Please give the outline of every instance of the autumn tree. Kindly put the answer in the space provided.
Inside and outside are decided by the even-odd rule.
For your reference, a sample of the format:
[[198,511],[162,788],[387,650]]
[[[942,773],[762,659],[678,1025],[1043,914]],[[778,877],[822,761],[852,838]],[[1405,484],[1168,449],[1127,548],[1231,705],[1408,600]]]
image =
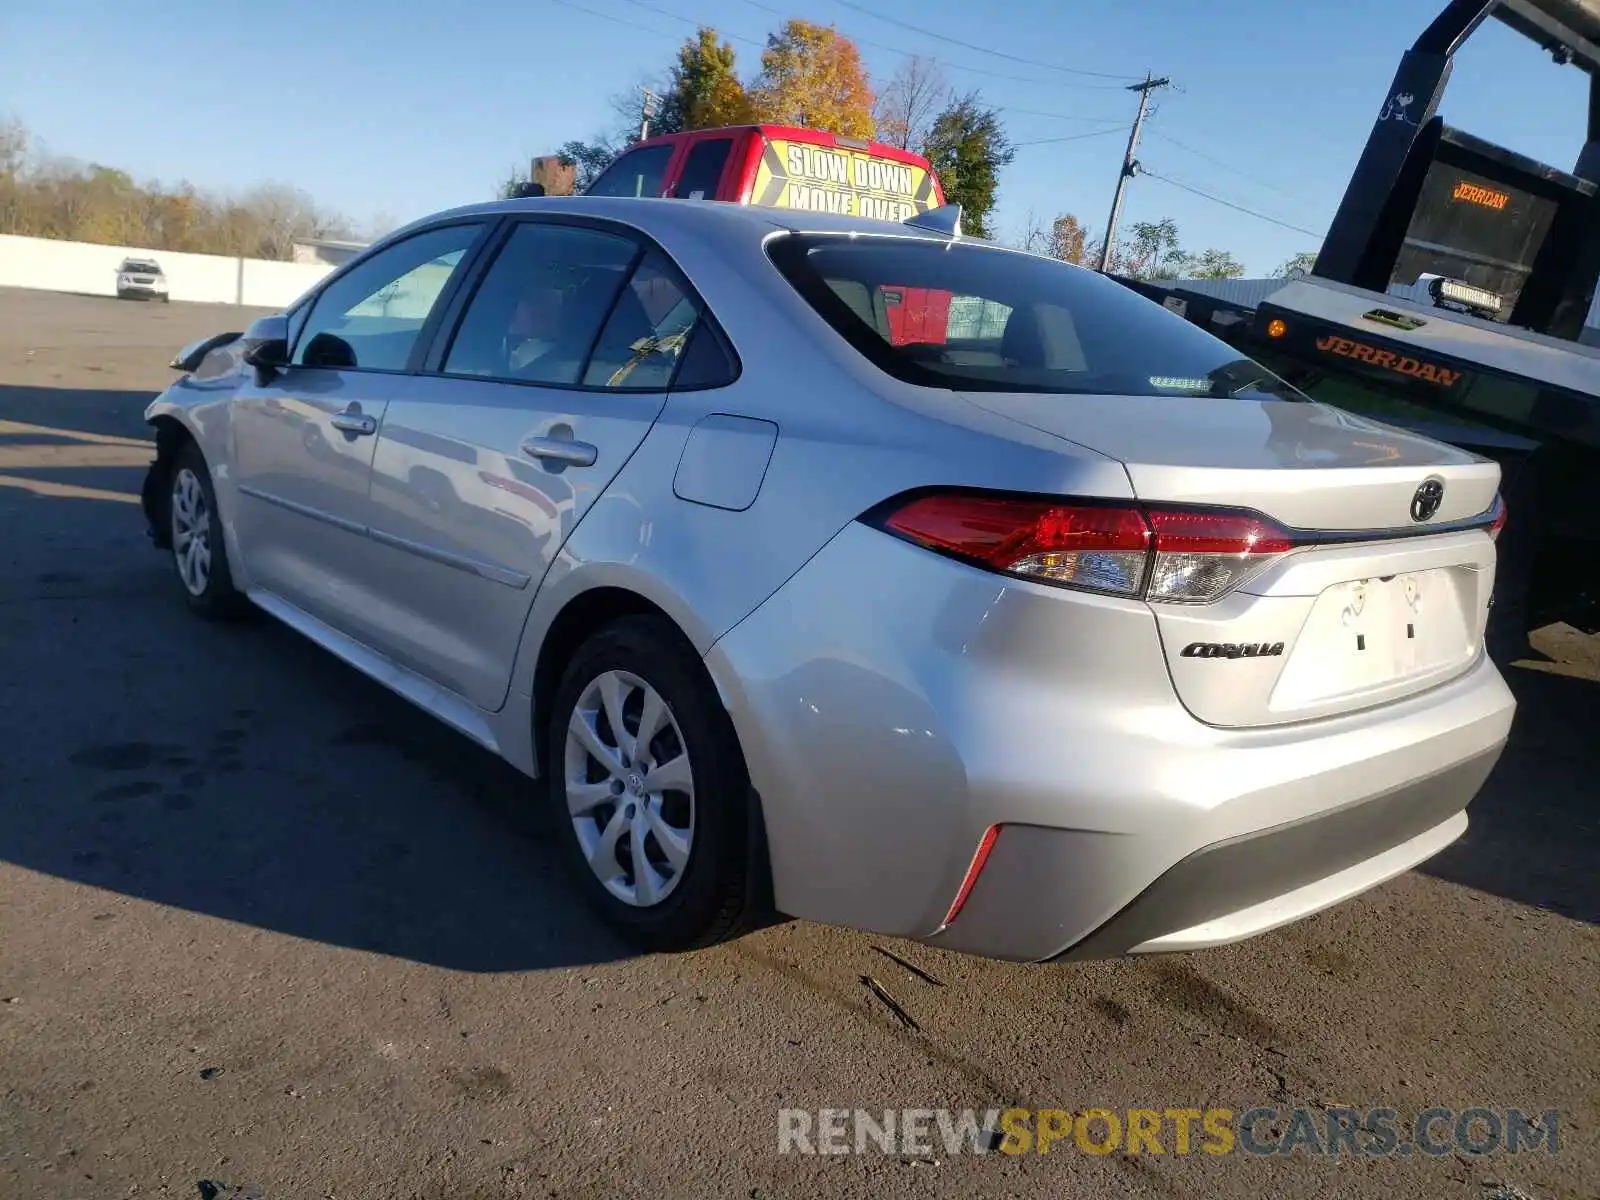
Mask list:
[[734,50],[730,42],[719,40],[714,28],[701,27],[695,38],[686,40],[679,49],[659,111],[652,123],[652,132],[669,133],[745,123],[750,119],[750,101],[737,75]]
[[849,137],[870,138],[873,133],[873,95],[855,43],[837,33],[834,28],[796,19],[786,22],[780,33],[769,35],[762,57],[762,70],[751,96],[753,113],[758,119],[824,130]]
[[950,103],[936,118],[922,150],[941,183],[947,202],[961,204],[964,230],[981,237],[989,236],[989,219],[996,202],[999,171],[1013,160],[1014,151],[1001,126],[997,110],[987,107],[975,91]]
[[919,149],[925,144],[936,117],[947,105],[951,97],[951,89],[942,69],[936,60],[912,54],[903,60],[895,75],[877,97],[873,113],[876,140],[904,150]]
[[346,219],[321,209],[306,194],[286,185],[264,185],[242,195],[225,197],[203,194],[184,182],[170,188],[155,182],[140,183],[122,168],[30,154],[28,132],[18,121],[0,122],[0,233],[175,251],[280,259],[290,259],[295,239],[350,237],[352,227]]
[[1030,212],[1020,245],[1023,249],[1052,257],[1064,262],[1083,264],[1089,252],[1088,231],[1073,214],[1061,214],[1046,226]]

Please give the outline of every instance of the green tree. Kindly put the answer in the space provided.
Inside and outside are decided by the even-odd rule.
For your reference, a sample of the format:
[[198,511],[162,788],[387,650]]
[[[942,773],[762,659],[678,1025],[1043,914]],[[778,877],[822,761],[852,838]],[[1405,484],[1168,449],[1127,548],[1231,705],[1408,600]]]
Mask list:
[[571,164],[575,169],[574,189],[579,193],[585,191],[620,152],[621,147],[603,138],[597,138],[590,141],[569,140],[560,147],[557,153],[563,163]]
[[1230,279],[1241,278],[1245,273],[1245,267],[1230,252],[1215,248],[1209,248],[1198,255],[1188,258],[1186,265],[1188,277],[1200,279]]
[[948,202],[961,204],[964,230],[981,237],[990,236],[989,220],[996,203],[999,171],[1013,160],[1014,150],[1000,123],[998,111],[985,105],[976,91],[952,102],[935,120],[922,150],[938,177]]
[[1272,276],[1276,278],[1287,278],[1298,272],[1310,273],[1314,267],[1317,255],[1316,251],[1303,251],[1294,255],[1274,269]]
[[1180,247],[1178,227],[1173,219],[1165,218],[1159,221],[1134,222],[1129,228],[1124,270],[1138,277],[1148,279],[1169,279],[1178,277],[1186,266],[1188,257]]
[[780,33],[769,35],[762,57],[762,72],[751,95],[753,113],[758,119],[824,130],[851,137],[868,138],[872,137],[874,97],[856,45],[831,27],[796,19],[786,22]]
[[651,125],[652,133],[670,133],[744,123],[750,118],[750,101],[737,75],[734,50],[731,43],[720,40],[712,27],[701,27],[695,38],[686,40],[679,49],[660,108]]

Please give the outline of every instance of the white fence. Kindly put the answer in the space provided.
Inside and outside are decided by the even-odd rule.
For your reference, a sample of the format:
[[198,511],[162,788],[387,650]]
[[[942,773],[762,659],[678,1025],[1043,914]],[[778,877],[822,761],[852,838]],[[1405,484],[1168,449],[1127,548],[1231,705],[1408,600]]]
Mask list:
[[286,307],[334,268],[328,264],[273,261],[151,250],[147,248],[111,246],[0,234],[0,286],[112,296],[116,293],[116,269],[125,257],[152,259],[163,267],[171,300],[238,304],[271,308]]

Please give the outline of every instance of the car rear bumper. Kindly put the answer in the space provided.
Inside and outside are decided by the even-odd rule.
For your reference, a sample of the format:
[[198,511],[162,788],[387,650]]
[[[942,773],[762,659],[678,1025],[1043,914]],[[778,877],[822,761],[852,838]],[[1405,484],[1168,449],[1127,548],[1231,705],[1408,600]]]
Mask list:
[[[1412,784],[1295,822],[1225,840],[1196,851],[1168,869],[1111,920],[1056,957],[1072,959],[1115,957],[1123,954],[1189,950],[1241,940],[1320,911],[1411,869],[1457,839],[1467,827],[1466,807],[1497,762],[1502,748],[1496,748]],[[1035,902],[1048,903],[1049,890],[1067,882],[1049,859],[1065,849],[1060,832],[1042,840],[1034,854]]]
[[[710,651],[706,660],[738,730],[767,825],[776,905],[791,915],[925,940],[949,949],[1020,960],[1195,948],[1251,936],[1357,894],[1441,850],[1466,827],[1463,811],[1494,765],[1509,730],[1515,702],[1488,658],[1429,692],[1349,715],[1260,729],[1220,729],[1195,721],[1175,695],[1149,606],[992,576],[859,526],[851,526]],[[1001,825],[995,846],[957,918],[945,920],[984,833]]]

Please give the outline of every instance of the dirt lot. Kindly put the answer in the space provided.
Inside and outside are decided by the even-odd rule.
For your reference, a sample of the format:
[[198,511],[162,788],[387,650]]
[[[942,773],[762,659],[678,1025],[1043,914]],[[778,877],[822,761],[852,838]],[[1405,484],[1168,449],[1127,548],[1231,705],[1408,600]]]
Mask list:
[[[1001,965],[795,922],[690,957],[632,957],[581,913],[528,814],[527,781],[270,621],[211,627],[184,612],[165,559],[146,544],[135,499],[148,450],[140,414],[178,344],[247,319],[239,311],[0,291],[0,732],[0,1197],[63,1200],[130,1196],[460,1200],[552,1196],[1017,1196],[1583,1198],[1600,1196],[1600,962],[1599,683],[1546,672],[1507,669],[1523,705],[1514,739],[1460,843],[1420,871],[1311,921],[1238,947],[1158,960],[1056,967]],[[1350,1108],[1559,1110],[1559,1152],[1353,1157],[1081,1153],[1068,1139],[1047,1155],[779,1155],[778,1108],[1010,1107]],[[862,978],[874,979],[915,1022],[903,1023]]]

